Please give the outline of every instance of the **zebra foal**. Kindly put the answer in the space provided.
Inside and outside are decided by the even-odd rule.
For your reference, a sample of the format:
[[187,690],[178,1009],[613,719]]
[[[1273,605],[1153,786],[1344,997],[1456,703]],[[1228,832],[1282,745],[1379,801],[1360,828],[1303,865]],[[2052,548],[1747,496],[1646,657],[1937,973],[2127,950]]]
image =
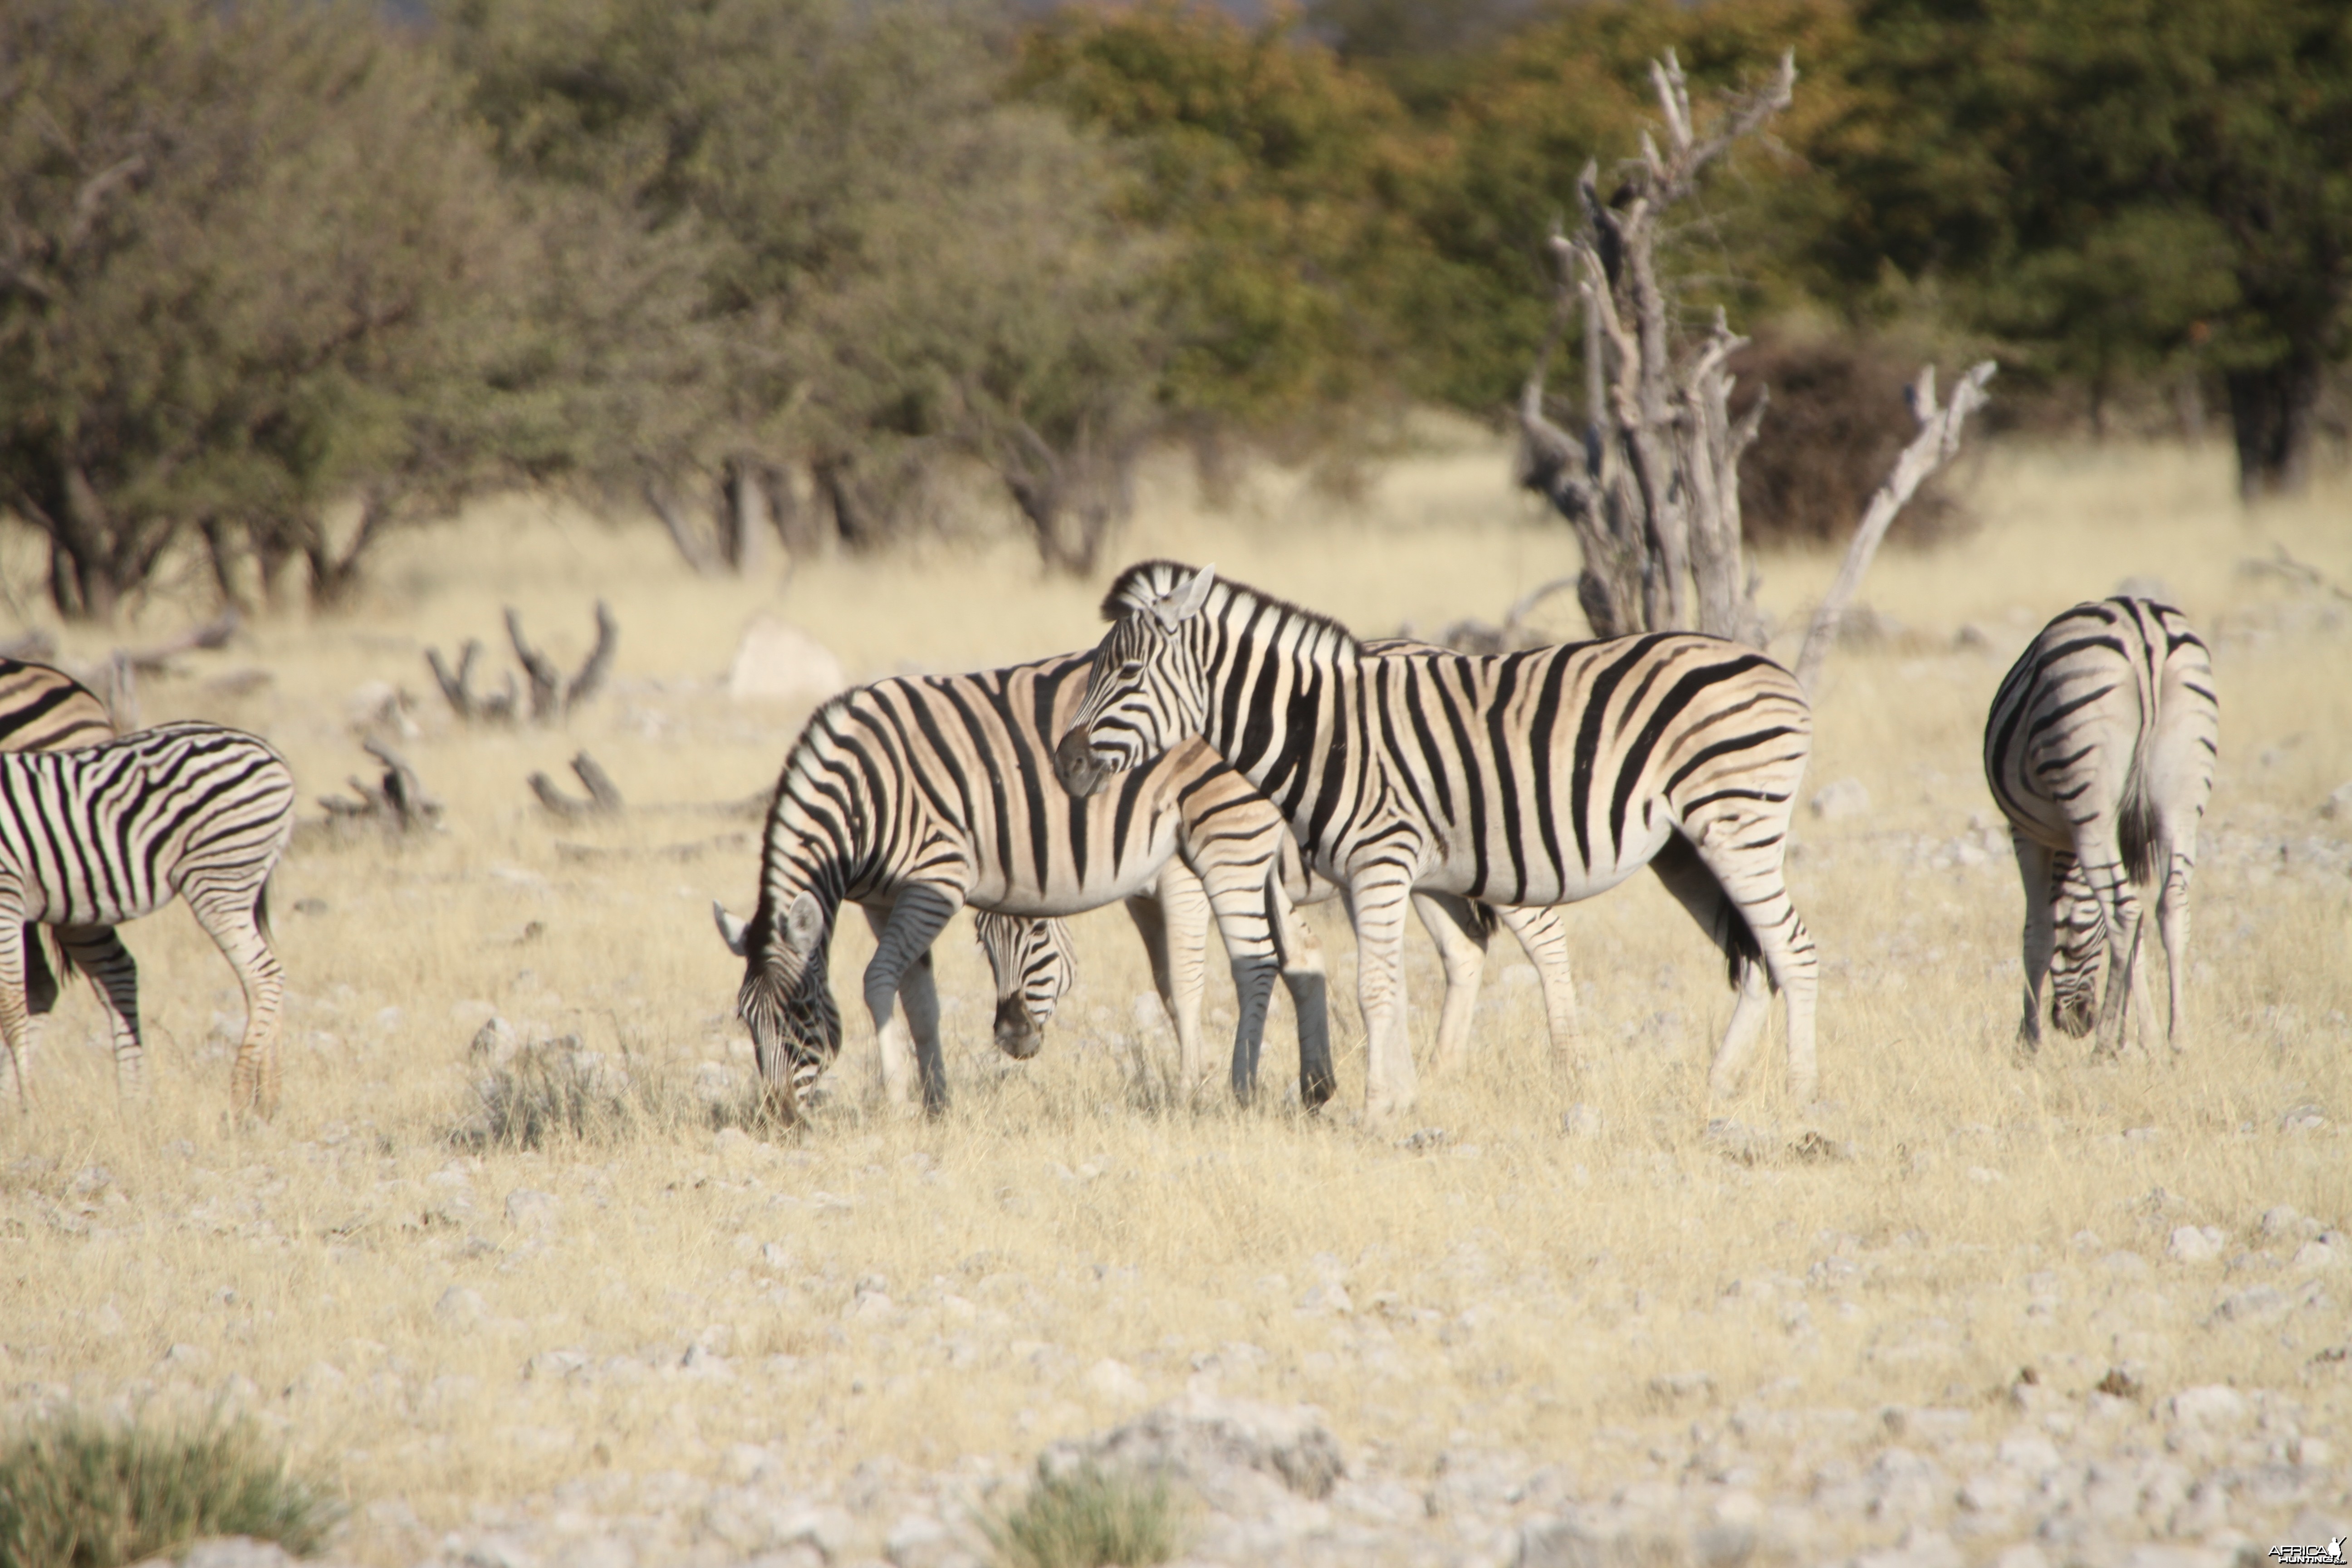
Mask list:
[[1282,809],[1311,865],[1346,888],[1360,947],[1359,990],[1368,1034],[1367,1117],[1383,1119],[1410,1107],[1417,1089],[1403,1020],[1402,912],[1414,891],[1438,891],[1501,907],[1557,905],[1595,896],[1648,864],[1726,953],[1739,994],[1711,1075],[1716,1093],[1731,1090],[1769,1010],[1765,973],[1787,1000],[1790,1094],[1803,1103],[1817,1094],[1813,1016],[1819,961],[1781,877],[1790,816],[1810,749],[1811,713],[1792,676],[1756,651],[1705,636],[1663,634],[1486,657],[1421,651],[1370,652],[1339,623],[1194,568],[1151,561],[1125,571],[1103,604],[1112,626],[1096,651],[1085,698],[1055,752],[1065,786],[1080,794],[1193,736],[1202,737]]
[[[2075,605],[2049,623],[2003,679],[1990,710],[1983,744],[1987,782],[2011,826],[2025,895],[2021,1042],[2039,1045],[2042,983],[2052,978],[2053,1022],[2063,1033],[2082,1037],[2096,1026],[2102,1053],[2119,1047],[2135,992],[2148,1009],[2145,974],[2137,972],[2143,911],[2135,887],[2160,880],[2155,910],[2168,971],[2168,1040],[2177,1050],[2185,1045],[2184,988],[2189,925],[2189,886],[2218,749],[2219,720],[2208,649],[2179,610],[2150,599],[2122,596]],[[2105,996],[2095,1001],[2101,970],[2107,972]]]
[[72,752],[0,753],[0,1022],[14,1067],[20,1109],[33,1107],[24,922],[51,924],[68,960],[92,976],[110,1019],[120,1086],[134,1098],[143,1090],[143,1047],[139,1023],[135,964],[113,928],[182,897],[239,976],[249,1015],[232,1073],[232,1105],[273,1115],[280,1095],[277,1037],[283,972],[267,939],[266,881],[291,837],[295,784],[284,760],[257,737],[209,724],[176,722]]

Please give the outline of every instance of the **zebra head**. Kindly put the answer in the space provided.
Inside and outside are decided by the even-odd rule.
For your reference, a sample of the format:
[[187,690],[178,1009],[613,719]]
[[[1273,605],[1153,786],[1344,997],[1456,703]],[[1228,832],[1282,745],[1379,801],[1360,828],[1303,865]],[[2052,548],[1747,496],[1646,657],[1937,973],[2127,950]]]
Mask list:
[[976,934],[992,967],[998,1001],[994,1023],[994,1041],[1006,1055],[1024,1061],[1035,1056],[1045,1026],[1075,976],[1075,960],[1066,926],[1060,921],[1025,919],[977,910],[975,920]]
[[751,921],[730,930],[731,919],[719,910],[721,936],[746,960],[746,974],[738,997],[738,1015],[752,1035],[756,1058],[772,1103],[789,1120],[797,1120],[801,1098],[838,1055],[842,1039],[841,1019],[827,982],[825,959],[830,924],[825,909],[814,894],[803,889],[778,913],[773,897],[765,895]]
[[1081,707],[1055,749],[1055,772],[1066,791],[1081,796],[1095,793],[1106,776],[1136,768],[1203,729],[1207,706],[1206,685],[1192,631],[1214,584],[1214,567],[1192,568],[1153,561],[1130,568],[1115,584],[1102,608],[1113,625],[1096,651]]

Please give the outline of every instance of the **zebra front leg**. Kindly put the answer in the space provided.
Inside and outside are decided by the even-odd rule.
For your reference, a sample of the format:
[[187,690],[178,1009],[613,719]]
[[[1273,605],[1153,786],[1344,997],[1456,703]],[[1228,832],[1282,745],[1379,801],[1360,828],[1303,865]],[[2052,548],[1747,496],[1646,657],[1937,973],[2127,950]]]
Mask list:
[[20,1113],[30,1115],[36,1103],[30,1079],[34,1041],[25,994],[25,927],[14,909],[0,909],[0,1037],[5,1037]]
[[[198,889],[188,900],[192,911],[237,973],[247,1008],[247,1026],[232,1068],[231,1096],[233,1112],[255,1111],[266,1120],[275,1116],[280,1099],[280,1070],[278,1040],[284,972],[261,927],[261,890],[247,886],[215,898]],[[129,956],[117,941],[113,946],[127,964]]]
[[1298,911],[1278,870],[1268,878],[1265,892],[1269,929],[1275,933],[1285,985],[1292,999],[1299,1051],[1299,1090],[1302,1106],[1313,1110],[1329,1100],[1337,1084],[1329,1047],[1327,976],[1319,941]]
[[[946,1109],[948,1095],[938,1031],[936,994],[928,967],[932,942],[961,904],[961,891],[936,884],[920,884],[900,889],[877,931],[877,949],[864,975],[864,996],[879,1040],[890,1025],[904,983],[915,973],[906,1001],[925,1111],[936,1115]],[[885,1098],[891,1105],[906,1105],[909,1100],[903,1054],[895,1065],[887,1040],[882,1050]],[[917,1017],[918,1009],[927,1009],[928,1017]],[[873,910],[866,910],[869,922],[876,919]]]
[[1466,1057],[1467,1044],[1494,924],[1494,912],[1487,907],[1457,895],[1415,890],[1412,902],[1420,921],[1437,947],[1446,981],[1438,1026],[1434,1068],[1439,1074],[1454,1072]]
[[2019,832],[2011,838],[2024,891],[2025,919],[2022,934],[2023,1011],[2018,1033],[2019,1043],[2030,1052],[2038,1049],[2041,1035],[2042,990],[2055,946],[2054,898],[2056,889],[2053,850]]
[[1417,1100],[1417,1080],[1407,1026],[1403,938],[1405,916],[1412,889],[1410,874],[1402,867],[1383,864],[1356,873],[1350,878],[1349,903],[1358,943],[1359,998],[1366,1030],[1367,1070],[1365,1121],[1376,1127],[1406,1113]]
[[142,1101],[146,1096],[135,963],[114,928],[104,926],[57,927],[57,936],[61,952],[92,980],[108,1012],[113,1040],[119,1094],[128,1101]]
[[1545,1007],[1555,1072],[1570,1075],[1580,1068],[1581,1029],[1562,915],[1558,908],[1508,908],[1496,910],[1501,922],[1513,932],[1536,970]]

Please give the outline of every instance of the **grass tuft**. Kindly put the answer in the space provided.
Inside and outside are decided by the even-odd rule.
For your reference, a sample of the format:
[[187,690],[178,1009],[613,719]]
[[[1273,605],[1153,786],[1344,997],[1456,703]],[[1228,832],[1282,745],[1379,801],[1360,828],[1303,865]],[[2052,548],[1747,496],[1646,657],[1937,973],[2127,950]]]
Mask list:
[[475,1084],[476,1112],[452,1133],[454,1142],[469,1150],[538,1150],[558,1142],[614,1142],[656,1124],[677,1121],[679,1110],[656,1085],[583,1049],[579,1038],[569,1035],[523,1047]]
[[301,1556],[318,1552],[344,1510],[320,1483],[292,1474],[279,1453],[247,1422],[212,1423],[199,1427],[144,1428],[70,1414],[31,1424],[0,1447],[0,1568],[110,1568],[169,1552],[204,1537],[241,1535],[271,1541]]
[[1003,1568],[1129,1568],[1169,1562],[1179,1552],[1181,1518],[1164,1478],[1141,1479],[1128,1473],[1085,1465],[1060,1475],[1049,1475],[1041,1463],[1035,1482],[1018,1508],[983,1526]]

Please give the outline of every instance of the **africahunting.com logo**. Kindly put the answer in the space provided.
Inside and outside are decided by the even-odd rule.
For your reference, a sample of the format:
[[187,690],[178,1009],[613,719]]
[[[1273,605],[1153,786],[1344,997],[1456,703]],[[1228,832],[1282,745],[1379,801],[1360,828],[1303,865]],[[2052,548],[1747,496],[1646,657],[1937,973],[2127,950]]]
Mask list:
[[2344,1536],[2332,1539],[2325,1547],[2315,1545],[2275,1545],[2270,1549],[2269,1556],[2284,1564],[2346,1564]]

